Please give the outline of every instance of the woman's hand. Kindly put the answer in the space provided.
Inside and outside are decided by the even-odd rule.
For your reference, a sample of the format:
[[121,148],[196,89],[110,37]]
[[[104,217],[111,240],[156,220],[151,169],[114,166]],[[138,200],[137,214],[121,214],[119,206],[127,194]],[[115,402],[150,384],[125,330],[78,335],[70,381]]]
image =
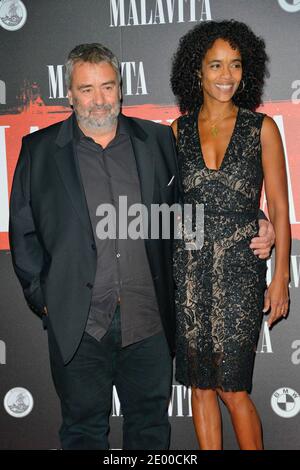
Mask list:
[[268,319],[268,323],[269,329],[273,323],[282,317],[286,317],[288,312],[289,302],[289,294],[288,281],[283,278],[274,278],[265,293],[264,307],[263,312],[267,312],[271,308],[270,315]]

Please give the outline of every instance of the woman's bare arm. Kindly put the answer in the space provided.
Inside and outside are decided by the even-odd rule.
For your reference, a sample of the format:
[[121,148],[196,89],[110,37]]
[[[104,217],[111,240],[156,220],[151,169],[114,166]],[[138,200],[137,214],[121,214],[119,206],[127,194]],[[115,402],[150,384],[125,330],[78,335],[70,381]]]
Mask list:
[[286,315],[288,308],[289,257],[290,249],[290,231],[287,182],[284,152],[281,137],[276,124],[271,118],[266,116],[264,120],[261,133],[262,153],[262,160],[266,194],[268,206],[269,216],[275,230],[275,250],[276,258],[274,275],[266,296],[265,310],[271,307],[271,313],[268,322],[269,326],[280,317]]

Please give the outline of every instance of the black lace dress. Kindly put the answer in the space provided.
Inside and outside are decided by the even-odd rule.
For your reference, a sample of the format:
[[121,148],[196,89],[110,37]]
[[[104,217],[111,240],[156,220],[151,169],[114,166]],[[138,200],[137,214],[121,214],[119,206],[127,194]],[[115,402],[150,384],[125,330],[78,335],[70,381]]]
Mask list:
[[174,260],[175,281],[177,286],[176,294],[177,324],[176,379],[185,385],[201,388],[219,388],[225,391],[250,391],[256,346],[261,326],[266,269],[266,262],[255,256],[249,246],[251,238],[258,233],[258,223],[257,219],[263,175],[261,157],[260,132],[264,115],[240,108],[237,117],[235,127],[219,170],[207,169],[203,158],[197,124],[198,112],[178,119],[178,152],[185,204],[204,204],[204,244],[201,250],[186,250],[185,242],[178,240],[175,245]]

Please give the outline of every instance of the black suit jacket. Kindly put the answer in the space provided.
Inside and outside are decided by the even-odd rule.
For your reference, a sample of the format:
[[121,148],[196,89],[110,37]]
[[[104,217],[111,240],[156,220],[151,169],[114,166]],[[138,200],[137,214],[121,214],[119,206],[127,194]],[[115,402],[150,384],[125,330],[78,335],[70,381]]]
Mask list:
[[[65,363],[71,360],[81,340],[87,320],[96,268],[97,252],[77,160],[74,156],[72,136],[72,116],[66,120],[36,132],[23,138],[22,146],[14,177],[10,203],[10,244],[14,268],[22,286],[29,307],[38,315],[42,316],[44,306],[47,306],[48,316],[46,321],[50,323]],[[171,128],[148,121],[120,116],[131,138],[140,180],[142,201],[147,207],[150,216],[150,205],[166,203],[170,205],[179,201],[179,178],[175,146]],[[174,352],[175,321],[174,300],[174,286],[172,272],[172,239],[145,240],[145,244],[163,326],[171,351]]]

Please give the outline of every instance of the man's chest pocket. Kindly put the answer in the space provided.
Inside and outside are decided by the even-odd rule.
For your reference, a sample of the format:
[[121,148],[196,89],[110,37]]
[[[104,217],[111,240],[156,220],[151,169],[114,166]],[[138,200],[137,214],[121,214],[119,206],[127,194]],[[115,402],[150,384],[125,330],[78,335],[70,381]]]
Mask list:
[[172,204],[174,201],[175,180],[175,176],[174,175],[170,175],[170,177],[163,180],[160,180],[154,187],[154,202],[157,203],[165,203]]

